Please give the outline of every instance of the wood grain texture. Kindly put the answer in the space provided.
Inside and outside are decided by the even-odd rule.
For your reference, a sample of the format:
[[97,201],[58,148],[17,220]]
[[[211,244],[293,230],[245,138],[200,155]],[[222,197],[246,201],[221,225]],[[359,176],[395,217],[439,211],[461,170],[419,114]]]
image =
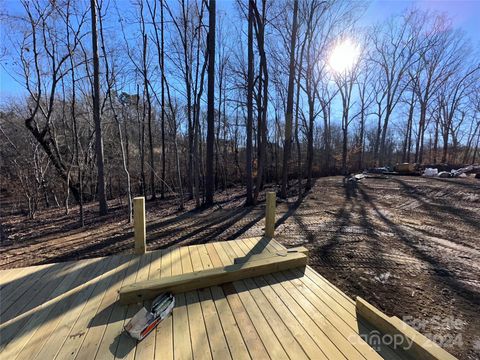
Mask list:
[[266,195],[266,204],[265,227],[265,236],[269,238],[273,238],[274,236],[275,221],[276,203],[276,193],[274,192],[267,192]]
[[[3,318],[0,327],[1,359],[166,359],[268,359],[309,358],[322,359],[383,359],[395,360],[416,358],[435,359],[454,359],[451,355],[437,347],[426,352],[418,347],[425,338],[396,317],[389,317],[367,304],[362,308],[310,267],[295,268],[266,274],[253,273],[244,278],[216,286],[207,286],[176,294],[177,304],[172,314],[141,342],[133,341],[122,328],[138,310],[141,304],[124,305],[117,301],[118,291],[123,286],[137,282],[166,279],[210,271],[240,268],[263,260],[280,258],[279,254],[290,256],[305,256],[299,248],[295,254],[289,254],[285,247],[274,240],[264,237],[226,241],[173,248],[136,255],[114,256],[19,270],[17,275],[11,271],[0,273],[2,281],[3,312],[9,319]],[[413,352],[395,351],[389,347],[382,347],[379,354],[360,336],[372,331],[400,332],[410,339],[414,339]],[[236,265],[237,259],[248,260]],[[149,307],[150,301],[146,300],[143,305]]]
[[135,253],[140,255],[146,253],[146,232],[145,209],[145,197],[137,197],[133,199],[134,209],[134,229],[135,249]]
[[135,303],[153,298],[161,292],[171,292],[175,294],[240,280],[247,278],[300,267],[305,267],[307,263],[307,256],[301,253],[289,253],[284,256],[274,256],[232,265],[206,270],[191,272],[158,280],[150,280],[135,283],[122,287],[120,291],[120,302],[124,304]]
[[389,317],[360,297],[356,297],[356,306],[357,314],[365,320],[381,333],[399,337],[406,345],[401,347],[405,353],[416,359],[435,360],[454,360],[456,358],[437,345],[437,344],[427,338],[396,317]]

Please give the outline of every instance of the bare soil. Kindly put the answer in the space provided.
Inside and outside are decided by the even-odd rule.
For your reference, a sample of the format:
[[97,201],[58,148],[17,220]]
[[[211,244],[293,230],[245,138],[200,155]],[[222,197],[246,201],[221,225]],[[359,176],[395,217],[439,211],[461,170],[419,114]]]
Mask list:
[[[313,189],[299,201],[294,196],[277,204],[277,222],[276,239],[287,246],[304,245],[310,249],[309,264],[351,297],[360,296],[390,315],[395,315],[403,319],[461,359],[480,359],[480,181],[473,179],[433,179],[393,176],[386,179],[366,178],[357,183],[345,181],[342,177],[318,178]],[[62,209],[51,209],[40,212],[34,221],[19,215],[0,218],[5,238],[0,245],[0,269],[101,256],[133,250],[133,235],[131,227],[125,220],[126,204],[116,200],[109,203],[112,212],[104,217],[97,216],[95,203],[86,207],[86,227],[78,227],[78,209],[74,208],[67,216]],[[183,245],[262,235],[264,207],[262,194],[259,206],[244,208],[244,192],[239,188],[216,194],[217,205],[209,209],[193,210],[194,202],[188,201],[186,210],[178,212],[175,198],[147,202],[147,243],[150,250],[176,245]]]

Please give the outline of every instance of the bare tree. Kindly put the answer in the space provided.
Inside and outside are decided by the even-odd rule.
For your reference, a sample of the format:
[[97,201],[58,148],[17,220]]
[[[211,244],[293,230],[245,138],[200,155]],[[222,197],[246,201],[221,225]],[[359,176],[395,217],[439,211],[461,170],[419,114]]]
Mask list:
[[464,44],[461,38],[450,29],[447,20],[442,16],[438,16],[434,17],[433,23],[429,23],[427,19],[431,15],[427,13],[422,13],[409,20],[415,23],[411,26],[427,27],[427,30],[430,35],[425,37],[422,41],[424,45],[419,51],[419,60],[416,65],[418,70],[415,76],[415,85],[414,89],[420,108],[419,128],[417,136],[415,162],[423,163],[424,136],[426,128],[427,114],[431,99],[437,92],[443,83],[447,82],[450,76],[456,72],[460,62],[460,58]]
[[[184,208],[185,194],[197,206],[213,204],[216,188],[229,192],[229,186],[246,185],[246,205],[256,204],[266,183],[281,185],[281,195],[287,197],[290,176],[298,177],[298,196],[313,186],[313,178],[319,174],[336,174],[375,164],[390,165],[397,161],[412,161],[414,151],[418,162],[436,161],[463,162],[478,161],[479,124],[477,100],[479,73],[476,49],[452,25],[448,18],[414,9],[365,30],[356,28],[356,22],[362,15],[363,4],[336,0],[299,0],[294,2],[261,0],[237,1],[236,12],[223,12],[223,7],[213,1],[157,0],[111,3],[116,12],[109,11],[107,2],[30,0],[22,2],[23,7],[4,17],[18,31],[8,34],[5,52],[17,60],[1,63],[26,90],[19,102],[7,99],[0,104],[1,156],[6,158],[6,175],[18,193],[18,205],[30,216],[63,202],[67,213],[74,198],[80,207],[80,224],[87,222],[84,204],[116,198],[131,214],[131,204],[121,202],[135,193],[176,197],[179,208]],[[363,49],[357,67],[343,74],[332,74],[329,67],[332,51],[341,38],[350,38]],[[356,35],[368,33],[365,40]]]
[[[116,83],[114,83],[114,79],[116,79],[115,65],[113,61],[111,68],[109,65],[109,61],[107,51],[107,46],[105,40],[102,16],[99,16],[99,25],[102,53],[103,53],[105,68],[105,78],[107,86],[107,96],[110,108],[113,114],[113,116],[117,125],[118,134],[120,145],[120,149],[122,160],[122,165],[126,180],[125,189],[126,187],[128,212],[128,222],[131,223],[133,211],[131,189],[131,179],[127,164],[127,157],[124,142],[124,138],[122,130],[121,121],[118,115],[113,96],[113,93],[118,94],[116,90]],[[123,118],[127,117],[124,109],[126,104],[122,102]],[[101,7],[99,12],[101,15]]]
[[381,77],[379,79],[379,86],[377,89],[378,120],[379,118],[375,143],[374,158],[375,162],[379,163],[383,163],[386,146],[386,139],[390,118],[404,91],[406,86],[405,77],[409,68],[419,61],[415,55],[419,46],[418,42],[419,38],[412,28],[408,26],[410,19],[415,16],[415,12],[408,11],[401,17],[391,20],[381,28],[377,28],[372,31],[372,41],[376,56],[372,56],[371,61],[378,65]]
[[455,135],[454,130],[459,128],[459,125],[455,126],[454,121],[459,111],[461,111],[462,102],[467,99],[474,87],[473,87],[479,79],[480,65],[476,64],[467,69],[462,73],[457,72],[450,82],[445,84],[440,90],[439,99],[439,105],[441,113],[440,119],[441,125],[441,131],[443,143],[443,148],[441,162],[446,164],[449,145],[449,137]]
[[[348,173],[348,166],[347,162],[348,148],[348,132],[349,126],[355,117],[350,114],[352,106],[352,94],[354,86],[357,80],[359,67],[358,62],[350,68],[347,68],[339,72],[334,73],[334,80],[338,88],[341,97],[342,109],[342,121],[341,125],[342,131],[342,173],[346,176]],[[362,114],[362,110],[361,112],[358,114]]]
[[[154,41],[156,46],[158,65],[160,71],[161,91],[160,109],[161,117],[161,142],[162,164],[161,187],[161,198],[164,199],[165,195],[166,171],[166,157],[165,128],[165,56],[164,49],[165,45],[164,34],[164,9],[163,0],[153,0],[153,7],[148,0],[146,3],[149,11],[151,21],[153,26],[154,35]],[[159,3],[160,11],[160,24],[158,24],[157,15],[157,3]]]
[[257,103],[257,160],[257,172],[254,196],[254,203],[256,203],[263,183],[266,161],[267,129],[268,90],[269,77],[268,76],[267,57],[265,49],[265,33],[266,11],[266,0],[262,0],[262,11],[260,14],[255,1],[253,4],[253,10],[255,18],[255,32],[257,41],[260,60],[260,66],[258,78]]
[[152,103],[150,91],[150,85],[148,63],[148,36],[146,27],[146,23],[143,12],[144,12],[143,2],[139,1],[139,12],[142,41],[142,53],[141,72],[143,79],[143,86],[145,98],[143,105],[143,118],[147,117],[148,136],[149,154],[150,186],[151,198],[153,201],[156,197],[155,176],[154,149],[152,127],[153,118],[152,109]]
[[295,70],[295,51],[297,36],[297,28],[298,0],[294,0],[291,40],[290,45],[290,53],[289,76],[287,95],[287,102],[285,118],[285,134],[284,151],[282,175],[281,197],[286,198],[287,194],[288,180],[288,164],[291,153],[292,131],[293,105]]
[[93,114],[95,126],[95,140],[96,148],[97,170],[98,191],[99,211],[100,215],[105,215],[108,211],[108,207],[106,199],[105,186],[104,163],[103,143],[102,128],[100,114],[100,83],[99,66],[97,23],[97,18],[96,13],[97,9],[96,0],[90,0],[91,15],[92,39],[93,63]]
[[74,28],[71,23],[65,23],[66,27],[73,33],[73,44],[69,44],[64,50],[58,42],[58,34],[54,34],[54,23],[53,14],[58,10],[49,6],[43,8],[37,1],[32,2],[21,2],[26,14],[25,21],[29,28],[23,33],[23,37],[18,45],[21,70],[20,76],[25,86],[28,95],[27,104],[28,114],[25,118],[25,125],[44,151],[59,176],[69,188],[76,200],[80,201],[79,183],[71,181],[69,169],[70,165],[65,159],[60,150],[53,123],[55,115],[56,95],[59,84],[68,72],[65,67],[73,51],[79,46],[81,38],[80,33],[85,22],[86,13],[81,14]]
[[209,0],[209,21],[208,44],[208,103],[207,116],[208,120],[207,137],[206,172],[205,193],[206,197],[205,204],[207,206],[213,205],[214,189],[214,154],[215,132],[215,116],[214,112],[215,90],[215,32],[216,10],[216,0]]
[[252,154],[253,150],[252,137],[253,115],[253,88],[254,84],[253,73],[254,60],[253,45],[253,33],[254,11],[254,0],[249,0],[248,11],[248,59],[247,88],[247,113],[246,136],[246,205],[249,206],[253,204],[253,183]]

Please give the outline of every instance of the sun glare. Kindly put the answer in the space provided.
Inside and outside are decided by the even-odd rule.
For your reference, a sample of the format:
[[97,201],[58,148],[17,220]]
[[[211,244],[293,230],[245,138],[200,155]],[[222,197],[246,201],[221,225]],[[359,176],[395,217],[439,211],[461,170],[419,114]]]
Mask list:
[[353,43],[350,39],[346,39],[336,45],[333,49],[330,55],[329,64],[333,71],[340,73],[348,71],[355,65],[358,60],[360,53],[360,47],[356,44]]

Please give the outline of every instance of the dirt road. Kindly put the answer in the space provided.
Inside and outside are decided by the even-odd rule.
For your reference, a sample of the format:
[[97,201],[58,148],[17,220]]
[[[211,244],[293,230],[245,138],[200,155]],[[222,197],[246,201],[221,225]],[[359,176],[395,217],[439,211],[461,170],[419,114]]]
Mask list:
[[[294,197],[278,204],[276,239],[287,246],[304,245],[310,249],[310,265],[352,297],[361,296],[390,315],[395,315],[403,319],[461,359],[480,359],[480,184],[476,179],[428,179],[416,177],[392,177],[388,179],[364,179],[358,183],[344,182],[342,177],[318,178],[312,191],[298,203]],[[105,218],[96,217],[94,204],[87,208],[87,227],[80,230],[75,222],[78,215],[74,209],[69,215],[63,215],[60,209],[40,213],[36,220],[31,221],[19,216],[2,218],[2,226],[7,238],[0,247],[0,269],[105,255],[131,250],[133,246],[131,227],[125,221],[125,204],[111,203],[112,212]],[[211,209],[194,211],[192,202],[187,203],[187,211],[179,212],[175,210],[175,199],[147,204],[147,241],[149,249],[163,248],[175,244],[192,244],[224,239],[262,235],[264,204],[250,208],[243,207],[244,195],[241,190],[232,190],[215,197],[219,204]]]
[[391,315],[400,317],[460,358],[479,359],[480,352],[480,182],[473,180],[457,180],[393,177],[389,179],[365,179],[358,183],[349,183],[344,186],[341,178],[331,178],[319,179],[313,191],[279,230],[279,240],[288,245],[305,245],[311,250],[310,261],[317,270],[352,297],[359,295]]

